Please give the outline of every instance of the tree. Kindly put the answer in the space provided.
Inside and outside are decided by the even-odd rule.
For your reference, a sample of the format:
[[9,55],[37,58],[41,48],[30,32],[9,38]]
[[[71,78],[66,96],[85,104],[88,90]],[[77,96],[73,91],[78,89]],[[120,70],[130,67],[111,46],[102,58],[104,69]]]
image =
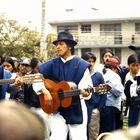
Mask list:
[[55,48],[57,47],[51,43],[56,39],[56,35],[51,33],[49,34],[48,34],[46,39],[47,45],[47,58],[50,59],[54,57],[56,57]]
[[17,21],[9,19],[3,16],[0,16],[0,55],[6,55],[13,56],[18,58],[24,56],[31,58],[35,56],[38,57],[39,57],[40,51],[39,47],[40,37],[39,33],[35,31],[31,30],[27,27],[25,27],[19,24]]

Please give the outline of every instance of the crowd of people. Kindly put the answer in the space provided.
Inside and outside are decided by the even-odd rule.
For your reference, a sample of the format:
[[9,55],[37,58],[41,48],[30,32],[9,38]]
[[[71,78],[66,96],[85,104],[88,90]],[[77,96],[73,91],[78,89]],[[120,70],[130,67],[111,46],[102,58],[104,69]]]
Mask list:
[[[123,130],[123,121],[124,109],[125,111],[125,115],[128,115],[128,127],[135,127],[139,125],[140,107],[140,54],[137,48],[131,46],[127,49],[132,49],[133,53],[127,58],[127,66],[122,66],[118,57],[108,48],[102,53],[102,64],[96,64],[97,57],[96,57],[95,53],[89,52],[85,52],[80,56],[75,56],[75,47],[77,43],[69,32],[59,32],[56,40],[52,42],[56,47],[57,57],[43,62],[39,58],[35,58],[30,59],[26,57],[22,57],[19,59],[9,56],[5,56],[1,57],[0,76],[0,98],[1,102],[5,101],[6,103],[12,101],[16,105],[20,104],[21,106],[25,106],[27,113],[31,112],[35,117],[40,118],[42,122],[34,127],[33,131],[41,129],[41,134],[43,135],[40,140],[92,140],[96,140],[101,134],[108,133],[112,133],[118,130]],[[104,84],[103,90],[93,90],[102,86],[103,86]],[[0,129],[0,136],[2,135],[2,131]],[[106,89],[108,85],[111,89]],[[8,129],[8,125],[6,125],[6,129]],[[11,132],[7,131],[8,135]],[[11,107],[8,107],[8,111]],[[8,123],[5,120],[4,123]],[[13,127],[17,127],[15,124]],[[39,128],[41,124],[41,128]],[[0,121],[1,123],[1,116]]]

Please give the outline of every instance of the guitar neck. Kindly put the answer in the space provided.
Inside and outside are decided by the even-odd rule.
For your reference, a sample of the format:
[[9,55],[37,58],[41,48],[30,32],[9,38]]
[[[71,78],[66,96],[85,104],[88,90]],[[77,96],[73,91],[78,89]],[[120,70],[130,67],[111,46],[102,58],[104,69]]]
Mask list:
[[15,82],[15,79],[3,79],[1,80],[0,81],[0,85],[5,84],[11,84]]
[[[20,79],[22,83],[29,84],[40,82],[44,81],[42,79],[42,75],[40,74],[28,74],[30,75],[21,76]],[[0,79],[0,85],[5,84],[10,84],[14,83],[16,79]]]
[[[86,92],[93,93],[104,94],[112,89],[111,88],[108,84],[103,84],[93,87],[91,87],[84,89]],[[80,95],[81,94],[81,90],[79,89],[72,89],[74,90],[65,91],[61,91],[60,96],[61,100],[63,98],[73,97],[72,96]]]
[[[79,95],[81,94],[81,89],[75,89],[77,90],[73,89],[75,90],[63,91],[62,94],[60,92],[60,98],[65,98]],[[96,87],[92,87],[94,88],[90,88],[84,89],[84,90],[90,93],[92,92],[92,93],[96,92]],[[64,93],[66,94],[63,94]]]

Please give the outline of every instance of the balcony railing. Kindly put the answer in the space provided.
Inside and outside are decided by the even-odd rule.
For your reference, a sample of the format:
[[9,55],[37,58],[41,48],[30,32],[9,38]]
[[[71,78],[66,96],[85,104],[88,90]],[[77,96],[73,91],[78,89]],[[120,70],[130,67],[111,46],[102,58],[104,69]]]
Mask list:
[[88,47],[86,46],[93,47],[110,47],[108,46],[112,47],[119,46],[125,47],[131,44],[135,45],[136,46],[140,46],[140,34],[134,35],[128,35],[124,34],[126,35],[109,35],[111,36],[107,35],[106,36],[92,35],[81,35],[75,36],[75,38],[78,42],[78,46],[81,47]]

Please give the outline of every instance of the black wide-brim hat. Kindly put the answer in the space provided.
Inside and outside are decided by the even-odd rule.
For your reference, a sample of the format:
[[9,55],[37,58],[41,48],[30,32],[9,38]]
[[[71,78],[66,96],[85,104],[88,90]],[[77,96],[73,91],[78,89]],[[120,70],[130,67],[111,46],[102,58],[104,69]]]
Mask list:
[[70,43],[72,47],[73,46],[77,45],[77,42],[73,40],[73,36],[68,32],[59,32],[58,35],[57,40],[53,41],[54,46],[55,45],[60,41],[65,41]]
[[129,45],[128,48],[135,52],[135,53],[139,55],[140,58],[140,47],[132,46],[134,45]]

